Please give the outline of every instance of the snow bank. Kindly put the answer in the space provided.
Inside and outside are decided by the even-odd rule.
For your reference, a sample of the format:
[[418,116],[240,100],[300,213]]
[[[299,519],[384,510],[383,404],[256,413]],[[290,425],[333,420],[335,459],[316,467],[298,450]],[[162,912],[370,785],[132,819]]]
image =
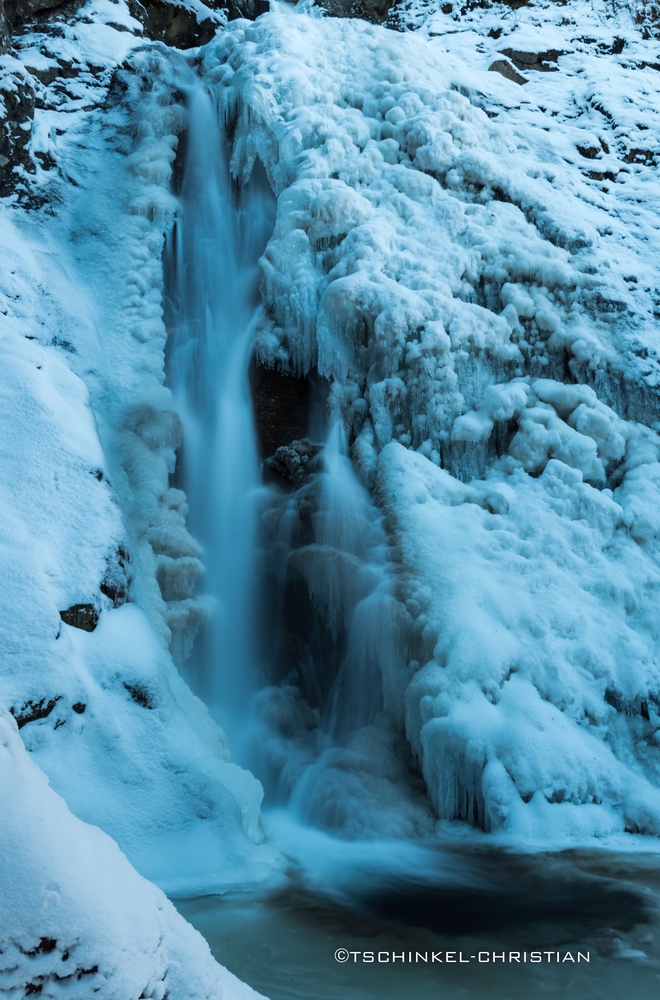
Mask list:
[[0,274],[3,427],[12,429],[1,442],[4,584],[0,595],[3,663],[0,699],[18,721],[25,745],[74,814],[109,833],[140,872],[174,894],[196,894],[274,884],[281,878],[280,854],[263,843],[259,812],[263,789],[253,777],[230,762],[223,735],[177,673],[168,645],[183,659],[203,610],[190,594],[201,567],[198,548],[185,529],[185,496],[168,484],[181,429],[164,383],[165,330],[162,315],[162,248],[175,203],[169,189],[178,134],[186,119],[173,94],[177,66],[162,45],[129,56],[139,28],[122,5],[94,0],[69,24],[23,36],[17,56],[35,78],[38,97],[31,142],[33,172],[19,175],[16,195],[2,203]]
[[215,962],[205,941],[177,912],[161,891],[137,874],[107,834],[76,819],[28,757],[9,714],[0,709],[0,808],[3,818],[2,851],[0,855],[0,878],[3,888],[0,906],[0,993],[9,999],[35,994],[45,998],[65,997],[78,1000],[94,995],[107,1000],[122,1000],[137,996],[152,1000],[248,1000],[259,996]]
[[[202,70],[220,95],[233,145],[233,171],[243,182],[259,156],[278,196],[277,226],[261,263],[266,319],[258,343],[262,361],[302,373],[313,369],[332,381],[331,404],[355,438],[354,453],[365,481],[377,486],[402,560],[401,593],[415,622],[406,706],[406,728],[440,817],[457,818],[529,843],[601,836],[624,830],[660,834],[658,755],[660,687],[656,616],[658,585],[658,347],[655,213],[660,189],[648,138],[659,125],[645,44],[627,8],[602,12],[577,1],[568,8],[547,2],[513,13],[498,5],[459,16],[420,7],[417,33],[394,33],[360,23],[273,11],[253,25],[234,23],[202,51]],[[528,66],[525,87],[488,69],[506,48],[505,59]]]

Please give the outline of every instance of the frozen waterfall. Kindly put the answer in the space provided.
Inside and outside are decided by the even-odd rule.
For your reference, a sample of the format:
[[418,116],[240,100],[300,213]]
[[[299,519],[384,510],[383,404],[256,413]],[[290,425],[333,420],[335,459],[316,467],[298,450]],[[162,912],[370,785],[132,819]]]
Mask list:
[[[407,678],[395,574],[381,514],[356,474],[341,419],[327,416],[327,391],[310,391],[307,439],[289,441],[272,455],[259,456],[248,377],[260,315],[257,296],[259,256],[273,227],[272,194],[258,168],[243,189],[231,180],[216,104],[206,87],[189,71],[183,87],[189,114],[179,213],[166,260],[169,292],[169,379],[184,428],[176,475],[190,505],[189,527],[201,543],[206,570],[201,589],[209,598],[209,616],[189,666],[194,684],[227,731],[233,754],[264,782],[268,804],[287,807],[298,821],[350,837],[410,831],[395,814],[411,797],[409,775],[400,758],[409,754],[401,733],[402,692]],[[276,471],[293,458],[304,471],[293,483]],[[419,788],[413,795],[413,812],[427,814]],[[267,484],[262,483],[259,459],[264,459]],[[388,801],[389,816],[382,816],[382,800]]]

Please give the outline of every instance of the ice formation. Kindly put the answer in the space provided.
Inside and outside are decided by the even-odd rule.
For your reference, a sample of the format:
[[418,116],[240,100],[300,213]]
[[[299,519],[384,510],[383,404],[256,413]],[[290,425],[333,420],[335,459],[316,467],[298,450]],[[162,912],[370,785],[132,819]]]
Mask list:
[[[107,997],[140,988],[148,996],[242,996],[210,962],[207,952],[91,822],[113,838],[137,870],[171,892],[187,894],[276,884],[283,858],[262,840],[259,781],[230,761],[223,734],[175,669],[189,658],[199,628],[225,670],[238,664],[256,695],[248,726],[240,683],[231,696],[270,797],[299,822],[352,838],[429,836],[459,819],[522,846],[583,842],[629,832],[660,835],[658,630],[660,470],[658,429],[657,98],[649,81],[658,57],[630,5],[544,2],[514,12],[496,3],[443,12],[416,0],[399,6],[397,31],[277,3],[255,23],[234,20],[187,60],[159,43],[143,44],[142,28],[122,1],[92,0],[56,28],[24,32],[0,62],[0,103],[14,115],[15,189],[1,202],[2,377],[4,558],[0,700],[10,709],[33,763],[29,763],[8,716],[0,720],[7,763],[3,784],[12,819],[2,860],[23,881],[10,898],[18,949],[48,996],[63,931],[84,975],[103,975]],[[268,460],[292,478],[286,488],[260,488],[246,377],[253,344],[258,365],[327,385],[329,418]],[[34,923],[35,895],[45,880],[64,895],[60,936]],[[85,875],[118,918],[99,952]],[[260,607],[274,632],[244,644]],[[251,590],[260,560],[271,603]],[[137,901],[135,912],[118,899],[112,874]],[[63,838],[49,860],[41,829]],[[76,843],[86,851],[80,879],[70,850]],[[124,968],[106,962],[124,946],[132,956]],[[272,230],[264,174],[278,204]],[[329,850],[327,836],[316,831],[312,855]],[[200,127],[208,140],[196,157],[190,145]],[[206,694],[211,704],[226,697],[225,681]],[[199,972],[181,986],[179,962]],[[290,638],[307,650],[290,663]],[[225,264],[224,284],[213,286],[219,260]],[[234,431],[222,407],[234,401]],[[214,612],[199,592],[219,595]]]
[[[361,475],[376,491],[393,529],[401,567],[399,595],[407,607],[421,661],[411,661],[406,677],[405,726],[438,813],[529,842],[601,836],[626,830],[658,834],[657,734],[660,730],[656,616],[658,583],[657,291],[649,208],[659,192],[647,135],[657,124],[657,107],[636,68],[647,52],[625,9],[617,15],[626,55],[608,59],[543,3],[508,26],[519,48],[530,49],[542,22],[560,71],[521,87],[488,70],[488,59],[507,43],[498,35],[475,60],[476,30],[431,37],[448,16],[429,17],[420,34],[393,34],[363,24],[274,11],[253,25],[233,24],[202,52],[204,78],[217,87],[233,141],[232,171],[243,183],[259,157],[279,198],[276,227],[261,264],[266,315],[257,344],[262,361],[332,380],[331,403],[351,434]],[[603,38],[612,24],[577,3],[575,13]]]
[[[33,138],[38,174],[24,177],[27,195],[5,199],[2,208],[2,342],[7,362],[2,369],[2,409],[7,429],[2,450],[4,512],[1,701],[16,717],[26,747],[74,814],[110,833],[140,872],[174,894],[217,891],[278,882],[283,863],[277,851],[264,844],[259,811],[262,792],[259,782],[231,762],[222,733],[176,671],[168,646],[183,658],[203,609],[191,588],[200,571],[199,546],[185,529],[186,497],[168,483],[181,433],[169,390],[163,386],[165,331],[162,310],[162,249],[176,203],[169,189],[174,153],[186,113],[174,99],[177,55],[158,45],[126,58],[136,41],[133,21],[121,5],[96,3],[54,35],[22,35],[21,61],[42,70],[47,59],[76,62],[79,73],[41,85]],[[125,32],[104,24],[124,17]]]

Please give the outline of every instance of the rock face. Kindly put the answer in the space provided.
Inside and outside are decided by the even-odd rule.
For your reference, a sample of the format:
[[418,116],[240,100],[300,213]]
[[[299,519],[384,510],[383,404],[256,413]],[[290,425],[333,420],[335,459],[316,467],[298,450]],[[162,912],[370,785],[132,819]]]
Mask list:
[[532,71],[550,72],[557,71],[558,67],[549,63],[556,63],[562,52],[558,50],[548,50],[536,53],[536,52],[519,51],[509,48],[502,50],[502,54],[514,64],[521,71]]
[[308,433],[308,417],[311,393],[313,388],[309,379],[296,377],[279,370],[257,367],[252,380],[252,390],[260,451],[263,458],[273,456],[278,449],[296,440],[305,438]]
[[278,448],[274,455],[264,463],[266,473],[277,481],[294,489],[300,488],[310,475],[320,470],[322,463],[316,459],[323,450],[321,445],[311,442],[306,438]]
[[0,55],[3,55],[9,52],[11,45],[11,38],[9,25],[6,19],[4,0],[0,0]]
[[383,23],[386,19],[390,10],[394,5],[393,0],[324,0],[319,4],[329,16],[343,18],[359,18],[374,23]]
[[[19,64],[9,60],[5,67],[0,66],[0,197],[6,196],[12,191],[11,175],[14,169],[27,166],[29,162],[29,145],[35,105],[34,88],[30,77]],[[0,52],[3,44],[3,26],[6,22],[2,21],[0,25]]]
[[644,33],[644,37],[656,37],[660,36],[660,4],[654,0],[641,0],[637,4],[635,10],[635,22],[642,27]]
[[527,78],[518,73],[514,66],[506,59],[497,59],[489,67],[489,71],[496,72],[508,79],[520,85],[527,83]]

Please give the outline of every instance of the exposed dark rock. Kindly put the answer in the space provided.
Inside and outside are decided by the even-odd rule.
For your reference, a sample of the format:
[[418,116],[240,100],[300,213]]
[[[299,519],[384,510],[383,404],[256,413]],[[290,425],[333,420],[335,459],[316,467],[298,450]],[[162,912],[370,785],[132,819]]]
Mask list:
[[151,693],[145,685],[139,683],[131,684],[124,682],[124,687],[128,692],[134,702],[141,706],[150,710],[154,707],[153,701]]
[[253,20],[270,9],[268,0],[207,0],[204,6],[208,12],[207,16],[192,10],[179,0],[129,0],[129,11],[143,26],[146,37],[180,49],[186,49],[205,44],[212,39],[219,27],[227,20],[242,18]]
[[312,442],[306,438],[278,448],[274,455],[264,463],[264,468],[269,478],[279,481],[293,489],[298,489],[308,477],[319,469],[318,455],[323,451],[323,446]]
[[60,20],[69,19],[83,6],[86,0],[5,0],[6,17],[9,23],[14,29],[21,28],[25,23],[34,19],[50,18],[55,16]]
[[75,713],[81,715],[85,713],[86,707],[86,703],[77,702],[72,705],[72,708]]
[[601,150],[597,147],[589,147],[577,145],[577,149],[581,156],[588,159],[594,159],[600,154]]
[[28,74],[18,66],[0,70],[0,197],[12,193],[16,178],[13,171],[21,167],[29,169],[30,165],[29,148],[35,105],[34,87]]
[[168,45],[182,49],[186,49],[205,44],[213,38],[219,22],[211,17],[200,19],[185,5],[165,0],[130,0],[129,7],[131,15],[143,25],[145,35],[152,40],[161,41]]
[[660,2],[657,0],[638,0],[635,9],[635,22],[642,27],[644,37],[660,37]]
[[0,0],[0,55],[6,54],[10,51],[11,45],[11,34],[10,27],[5,15],[5,5],[4,0]]
[[299,378],[278,369],[269,369],[257,367],[253,375],[252,386],[256,426],[261,455],[265,458],[271,456],[282,446],[306,437],[308,433],[308,418],[311,394],[316,389],[308,378]]
[[489,71],[496,72],[508,79],[520,85],[527,83],[527,78],[518,73],[512,63],[505,59],[501,59],[493,62],[489,67]]
[[128,601],[128,594],[132,578],[130,567],[130,557],[128,553],[123,547],[118,547],[113,559],[108,561],[108,567],[103,581],[100,586],[100,591],[111,600],[114,607],[119,607]]
[[374,23],[383,23],[387,18],[389,12],[394,4],[394,0],[319,0],[318,5],[324,9],[329,16],[343,18],[359,18]]
[[60,612],[60,617],[65,623],[76,628],[89,632],[94,631],[98,624],[99,614],[96,608],[91,604],[78,604]]
[[13,716],[19,729],[32,722],[47,718],[50,714],[61,697],[59,695],[48,700],[44,697],[38,701],[28,701],[23,704],[19,710],[11,706],[9,710]]
[[557,71],[557,67],[549,64],[555,62],[564,53],[559,50],[548,50],[536,53],[516,50],[508,48],[501,51],[502,55],[506,56],[520,71],[537,71],[546,72]]

